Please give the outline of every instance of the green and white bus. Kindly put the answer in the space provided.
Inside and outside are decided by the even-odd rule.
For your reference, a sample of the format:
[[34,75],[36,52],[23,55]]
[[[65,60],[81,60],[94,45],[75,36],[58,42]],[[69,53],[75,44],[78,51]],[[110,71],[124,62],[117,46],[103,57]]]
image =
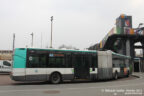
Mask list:
[[72,50],[48,49],[28,48],[16,48],[14,53],[13,62],[13,66],[11,74],[11,78],[16,81],[50,81],[55,84],[65,80],[75,80],[79,79],[94,80],[111,79],[113,78],[117,79],[118,77],[127,76],[129,75],[129,71],[130,57],[114,53],[115,52],[107,51],[92,51],[86,50],[88,51]]

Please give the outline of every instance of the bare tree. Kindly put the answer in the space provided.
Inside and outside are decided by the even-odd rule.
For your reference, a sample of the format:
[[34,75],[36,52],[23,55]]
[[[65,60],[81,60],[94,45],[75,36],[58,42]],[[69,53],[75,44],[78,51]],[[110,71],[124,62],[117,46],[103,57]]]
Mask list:
[[68,46],[64,44],[63,43],[60,47],[59,45],[59,49],[70,49],[79,50],[79,49],[70,45]]

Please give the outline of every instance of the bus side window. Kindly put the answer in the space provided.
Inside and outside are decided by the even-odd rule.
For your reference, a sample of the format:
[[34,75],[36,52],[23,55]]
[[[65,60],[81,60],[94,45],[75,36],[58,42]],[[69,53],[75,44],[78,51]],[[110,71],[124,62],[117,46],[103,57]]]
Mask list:
[[53,57],[49,57],[48,66],[46,67],[51,68],[53,68],[55,64],[55,58]]
[[66,68],[72,68],[72,58],[71,54],[66,54],[65,59],[65,64]]
[[47,55],[43,54],[39,56],[39,65],[37,65],[41,68],[45,68],[46,66],[46,56]]
[[38,56],[35,56],[31,55],[31,57],[30,55],[28,59],[29,59],[28,67],[31,68],[37,68],[38,66],[39,60]]
[[98,56],[94,55],[92,57],[92,65],[91,68],[92,66],[94,72],[95,69],[93,68],[97,68],[97,64],[98,66],[97,61],[97,57]]
[[48,62],[48,66],[46,67],[51,68],[65,68],[66,67],[65,62],[64,54],[52,54],[54,55],[50,54],[49,53],[49,57],[48,60],[49,58]]
[[30,55],[28,59],[29,59],[28,67],[31,68],[45,68],[46,66],[46,55],[43,55],[38,54],[34,55]]
[[56,57],[56,59],[55,63],[56,67],[61,68],[65,68],[64,59],[64,57]]

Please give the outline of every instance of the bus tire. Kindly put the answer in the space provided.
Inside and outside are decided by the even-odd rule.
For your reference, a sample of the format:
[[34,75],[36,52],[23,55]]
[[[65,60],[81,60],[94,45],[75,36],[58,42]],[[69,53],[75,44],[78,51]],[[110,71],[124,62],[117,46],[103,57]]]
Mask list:
[[62,79],[61,80],[61,76],[60,73],[56,72],[52,73],[50,77],[50,81],[52,84],[56,84],[60,83]]
[[118,79],[118,75],[117,70],[114,75],[114,79],[117,80]]

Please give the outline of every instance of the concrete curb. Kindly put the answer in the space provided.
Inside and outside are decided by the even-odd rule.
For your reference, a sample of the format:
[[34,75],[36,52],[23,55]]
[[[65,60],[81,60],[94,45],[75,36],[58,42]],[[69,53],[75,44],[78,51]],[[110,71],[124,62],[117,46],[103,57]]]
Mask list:
[[140,78],[140,76],[134,75],[132,74],[131,76],[135,77]]

